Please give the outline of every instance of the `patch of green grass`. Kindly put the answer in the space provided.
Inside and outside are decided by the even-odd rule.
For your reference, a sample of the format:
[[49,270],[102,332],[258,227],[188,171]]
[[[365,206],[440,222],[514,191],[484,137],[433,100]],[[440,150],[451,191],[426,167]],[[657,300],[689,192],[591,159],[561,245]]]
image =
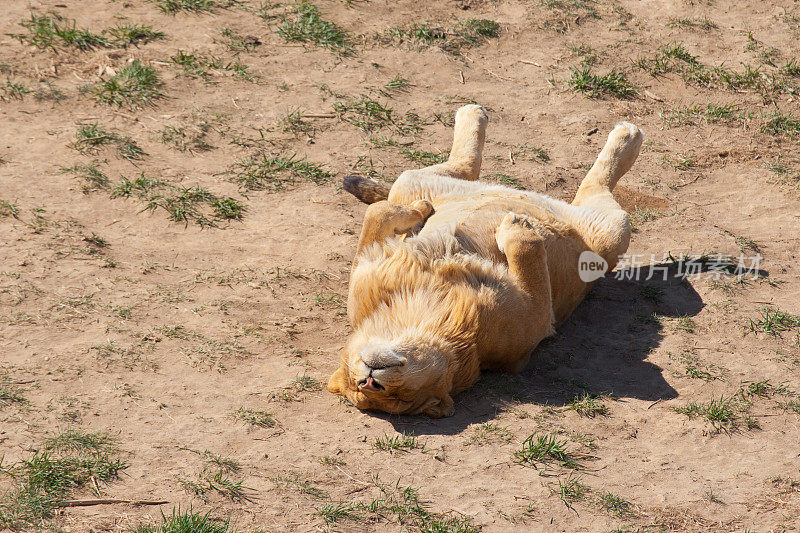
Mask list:
[[506,186],[521,190],[525,190],[525,187],[520,180],[509,175],[504,173],[492,173],[483,176],[483,179],[496,182]]
[[691,334],[695,332],[696,324],[692,318],[688,316],[682,316],[675,319],[675,329],[679,330],[684,331]]
[[667,25],[667,26],[671,27],[693,29],[698,29],[703,31],[707,31],[718,28],[718,25],[706,17],[698,18],[693,19],[685,18],[671,18]]
[[101,433],[88,433],[75,429],[67,429],[67,430],[46,439],[43,448],[61,453],[102,453],[107,454],[117,451],[116,439]]
[[257,37],[249,35],[247,36],[243,36],[231,28],[224,27],[219,31],[225,40],[224,42],[228,50],[236,52],[250,51],[262,43]]
[[637,89],[632,85],[624,73],[613,71],[603,75],[594,74],[590,66],[585,65],[579,68],[573,68],[568,84],[571,89],[575,91],[580,92],[591,98],[596,98],[604,95],[608,95],[623,99],[627,99],[635,97],[638,93]]
[[523,441],[521,449],[514,453],[516,463],[535,467],[538,464],[551,464],[555,463],[563,467],[573,469],[581,469],[582,466],[577,455],[569,451],[567,447],[567,441],[559,439],[554,434],[548,434],[540,435],[532,434]]
[[17,207],[12,203],[8,201],[0,199],[0,218],[10,216],[14,218],[19,218],[19,211]]
[[292,488],[296,490],[301,494],[305,494],[317,499],[324,499],[328,497],[327,492],[319,488],[311,482],[306,480],[301,479],[299,475],[295,474],[286,475],[275,477],[271,477],[270,480],[279,485]]
[[287,42],[296,42],[307,43],[326,48],[342,56],[353,54],[352,39],[350,34],[335,24],[323,19],[319,10],[316,6],[306,0],[302,0],[281,17],[281,21],[276,30],[279,36]]
[[717,429],[727,429],[735,426],[739,420],[740,416],[737,411],[737,406],[733,397],[725,398],[721,395],[719,399],[712,399],[705,403],[689,402],[686,406],[682,407],[673,408],[674,411],[684,414],[691,419],[696,417],[700,417],[704,418],[708,421]]
[[763,117],[764,123],[761,127],[760,132],[776,136],[785,136],[793,139],[800,134],[800,118],[796,118],[788,113],[784,113],[778,109]]
[[385,435],[382,437],[377,438],[373,444],[373,447],[378,450],[387,451],[391,453],[398,452],[408,452],[417,448],[424,448],[424,444],[420,442],[416,436],[401,433],[393,436]]
[[664,290],[660,287],[650,284],[644,284],[639,289],[639,295],[644,299],[654,304],[658,305],[662,301],[664,294]]
[[781,71],[785,76],[792,77],[800,77],[800,63],[795,58],[791,58],[782,68],[781,66]]
[[112,42],[118,46],[126,47],[131,45],[136,46],[157,40],[162,40],[166,38],[166,34],[160,31],[154,30],[152,26],[126,23],[121,23],[104,31],[113,37]]
[[223,520],[212,517],[210,511],[205,514],[194,512],[191,508],[187,511],[183,511],[179,508],[173,508],[171,515],[167,516],[162,513],[161,524],[139,524],[132,531],[132,533],[231,533],[229,519]]
[[380,93],[390,98],[399,93],[407,92],[411,85],[410,81],[398,74],[392,79],[384,85],[382,89],[380,89]]
[[760,317],[756,319],[750,319],[749,327],[752,332],[757,333],[761,332],[766,333],[772,336],[780,336],[781,332],[789,331],[800,326],[800,316],[787,313],[778,309],[765,307],[760,310]]
[[783,409],[794,412],[796,414],[800,415],[800,400],[791,400],[780,404]]
[[[33,92],[20,82],[16,82],[6,78],[5,84],[0,85],[0,91],[7,97],[21,100],[27,94]],[[0,97],[0,99],[4,99],[4,97]]]
[[140,148],[136,142],[129,137],[120,135],[106,130],[97,123],[92,123],[79,126],[76,132],[76,137],[75,148],[82,153],[93,152],[99,147],[108,144],[113,144],[116,146],[120,156],[130,161],[141,160],[147,153]]
[[162,12],[173,14],[183,11],[197,13],[213,12],[217,8],[228,8],[241,3],[241,0],[151,0]]
[[333,104],[333,108],[339,119],[349,123],[366,132],[370,132],[391,126],[400,134],[408,134],[417,132],[421,130],[420,120],[418,116],[407,112],[405,116],[398,116],[391,107],[368,95],[360,95],[356,97],[341,97]]
[[293,388],[299,392],[312,391],[319,390],[321,386],[321,382],[313,377],[309,376],[304,373],[304,374],[297,376],[293,381]]
[[119,24],[115,27],[104,30],[99,34],[93,33],[89,30],[78,28],[75,20],[69,21],[57,13],[50,13],[43,15],[31,13],[30,18],[20,23],[29,33],[12,35],[20,40],[41,48],[53,48],[57,45],[72,47],[82,50],[89,50],[102,47],[125,47],[165,38],[165,33],[155,30],[150,26],[134,24]]
[[303,118],[303,111],[296,109],[288,112],[285,116],[281,117],[279,122],[282,132],[291,133],[296,137],[302,134],[312,137],[316,131],[314,125]]
[[0,381],[0,406],[5,406],[13,404],[23,404],[28,403],[26,399],[17,388],[2,381]]
[[666,121],[669,126],[675,125],[696,124],[703,122],[710,124],[720,123],[725,124],[736,124],[741,122],[747,118],[737,105],[729,104],[730,105],[708,103],[704,106],[698,105],[690,107],[679,108],[669,112],[662,113],[662,118]]
[[112,187],[112,197],[136,197],[145,202],[144,210],[154,211],[163,210],[167,213],[170,220],[177,222],[182,222],[187,225],[191,222],[203,226],[215,226],[217,222],[242,219],[246,209],[239,201],[231,197],[219,197],[201,186],[186,187],[173,185],[158,179],[152,179],[142,175],[132,181],[123,176],[122,181]]
[[403,26],[394,26],[377,36],[378,40],[385,43],[400,44],[408,44],[421,48],[437,45],[447,52],[458,54],[462,49],[481,45],[488,39],[500,37],[500,26],[497,22],[486,19],[475,19],[471,18],[457,21],[454,26],[448,29],[437,26],[433,26],[428,22],[416,22]]
[[476,19],[471,18],[460,20],[455,26],[452,32],[455,34],[456,44],[464,46],[475,46],[483,43],[486,39],[499,37],[500,33],[500,26],[497,22],[486,19]]
[[597,504],[607,512],[622,518],[631,514],[631,506],[630,502],[621,497],[610,492],[602,491],[597,496]]
[[416,150],[404,147],[400,149],[400,153],[402,154],[410,160],[415,162],[425,167],[445,162],[448,158],[447,155],[440,153],[434,153],[422,150]]
[[145,105],[149,105],[164,95],[159,90],[162,84],[156,70],[152,67],[135,60],[125,66],[122,70],[112,77],[88,88],[88,92],[95,95],[98,100],[108,104],[120,106],[126,105],[132,108],[137,108]]
[[66,433],[52,437],[42,449],[35,451],[31,457],[3,469],[12,476],[14,487],[0,499],[0,525],[14,529],[37,525],[53,516],[58,505],[74,491],[87,486],[91,480],[102,483],[114,481],[128,465],[118,456],[113,439],[99,434],[87,434],[73,429]]
[[474,433],[466,443],[470,445],[483,445],[495,441],[508,442],[514,438],[506,426],[501,426],[497,423],[493,422],[487,422],[478,426]]
[[187,132],[186,128],[182,127],[168,126],[161,130],[161,141],[182,152],[200,152],[212,150],[214,147],[207,142],[206,137],[208,131],[211,126],[206,123],[201,123],[198,129]]
[[93,163],[86,165],[76,165],[72,167],[67,167],[62,169],[63,172],[69,172],[74,174],[84,182],[83,192],[87,193],[93,190],[105,190],[107,191],[111,189],[111,183],[109,177],[101,171]]
[[411,486],[402,486],[398,480],[394,485],[382,484],[377,477],[372,481],[381,493],[369,502],[336,502],[330,501],[317,508],[314,514],[322,518],[327,526],[344,522],[370,523],[387,521],[402,524],[407,528],[413,528],[423,533],[478,533],[480,528],[473,525],[471,518],[452,514],[439,514],[430,512],[427,508],[427,503],[420,498],[418,489]]
[[770,398],[775,395],[786,395],[791,394],[785,383],[777,386],[773,385],[769,379],[768,379],[755,382],[743,381],[740,387],[740,393],[743,399],[754,396],[765,398]]
[[573,410],[581,416],[589,418],[593,418],[598,415],[607,416],[611,410],[602,402],[607,397],[594,395],[590,395],[585,392],[583,394],[575,397],[571,402],[569,408]]
[[276,422],[271,414],[264,411],[251,409],[245,407],[241,407],[233,412],[232,416],[236,419],[257,427],[268,428],[274,427]]
[[265,152],[260,152],[255,155],[236,162],[232,170],[228,172],[232,181],[238,184],[242,189],[278,191],[295,182],[299,178],[306,179],[320,185],[329,181],[332,177],[331,173],[323,169],[322,165],[312,163],[305,159],[299,159],[296,153],[289,156],[280,155],[276,156],[270,155]]
[[61,16],[55,13],[51,13],[44,15],[38,15],[31,12],[30,18],[20,23],[29,32],[25,34],[15,34],[16,38],[40,48],[54,48],[56,44],[75,47],[81,50],[89,50],[99,47],[106,47],[111,45],[109,39],[102,35],[93,33],[86,29],[77,28],[75,20],[69,22]]
[[570,473],[566,478],[562,478],[558,480],[558,485],[557,489],[550,487],[551,493],[558,494],[563,503],[572,510],[572,504],[576,502],[585,500],[589,494],[590,490],[588,486],[580,482],[579,478]]

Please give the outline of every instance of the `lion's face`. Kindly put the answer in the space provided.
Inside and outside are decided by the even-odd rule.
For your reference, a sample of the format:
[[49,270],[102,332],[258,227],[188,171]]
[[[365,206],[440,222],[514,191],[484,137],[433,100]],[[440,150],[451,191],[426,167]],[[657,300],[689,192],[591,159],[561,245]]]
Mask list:
[[370,340],[365,342],[351,341],[343,353],[340,367],[329,380],[328,387],[330,392],[344,396],[360,409],[379,410],[396,414],[426,414],[432,417],[450,416],[453,411],[453,402],[448,393],[449,385],[446,381],[447,357],[433,346],[405,344],[400,342]]

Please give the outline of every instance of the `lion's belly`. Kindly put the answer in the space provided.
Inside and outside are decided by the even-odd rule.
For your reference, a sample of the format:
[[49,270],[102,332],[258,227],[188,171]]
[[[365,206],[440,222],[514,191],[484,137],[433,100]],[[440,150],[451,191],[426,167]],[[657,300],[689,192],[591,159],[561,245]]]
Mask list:
[[529,195],[521,191],[516,197],[487,195],[483,198],[455,199],[435,204],[435,213],[430,216],[416,238],[420,239],[433,238],[442,231],[453,236],[462,253],[474,254],[498,264],[506,264],[506,259],[497,246],[495,234],[497,228],[508,212],[526,215],[541,222],[547,251],[554,312],[557,323],[562,322],[583,299],[590,286],[582,281],[578,273],[579,255],[589,248],[575,231],[544,204],[537,201],[539,195]]
[[546,206],[536,201],[536,196],[521,191],[517,192],[510,190],[493,191],[468,197],[444,198],[435,203],[435,212],[427,220],[424,226],[418,233],[417,238],[424,238],[443,232],[454,236],[464,252],[473,253],[496,262],[505,262],[505,258],[498,249],[495,237],[495,231],[507,213],[512,212],[528,216],[545,224],[555,216]]

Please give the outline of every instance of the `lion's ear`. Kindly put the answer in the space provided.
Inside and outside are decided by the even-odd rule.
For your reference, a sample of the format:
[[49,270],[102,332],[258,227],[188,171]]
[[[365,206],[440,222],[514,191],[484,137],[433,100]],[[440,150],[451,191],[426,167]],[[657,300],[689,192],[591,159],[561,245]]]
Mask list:
[[347,381],[346,371],[344,366],[340,366],[338,370],[330,377],[327,387],[329,391],[334,394],[343,394],[346,389]]
[[420,410],[421,413],[431,417],[432,418],[439,418],[452,416],[455,412],[453,399],[448,394],[441,398],[432,398],[427,401]]

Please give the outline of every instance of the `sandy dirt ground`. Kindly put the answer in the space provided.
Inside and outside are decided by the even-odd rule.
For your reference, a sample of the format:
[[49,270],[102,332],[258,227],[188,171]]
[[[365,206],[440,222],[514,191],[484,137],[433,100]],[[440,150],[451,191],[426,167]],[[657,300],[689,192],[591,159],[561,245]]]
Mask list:
[[[5,0],[0,11],[0,395],[1,529],[126,532],[142,524],[158,525],[176,509],[230,521],[229,531],[796,531],[800,522],[800,149],[798,10],[796,2],[518,0],[316,1],[321,17],[349,33],[350,52],[284,39],[279,28],[296,20],[297,5],[243,1],[201,12],[162,13],[157,2],[138,0]],[[456,415],[438,420],[360,412],[324,390],[349,331],[344,308],[349,269],[365,207],[341,189],[341,177],[354,172],[389,179],[448,153],[454,110],[470,101],[485,105],[490,117],[482,179],[501,181],[569,200],[617,120],[636,122],[648,137],[638,161],[616,191],[636,225],[629,251],[644,264],[626,279],[607,275],[552,339],[543,342],[521,375],[489,374],[456,398]],[[27,512],[19,508],[32,458],[68,456],[52,442],[65,435],[113,439],[106,452],[126,463],[118,475],[80,480],[53,500],[101,498],[166,501],[157,507],[118,503]],[[122,23],[150,26],[164,36],[128,45],[106,43],[83,49],[62,39],[40,48],[29,40],[31,13],[99,34]],[[758,280],[704,272],[689,279],[645,279],[652,256],[657,260],[684,255],[762,256]],[[104,103],[101,87],[132,65],[156,70],[161,96],[140,105]],[[587,94],[573,87],[580,70],[590,74],[622,73],[636,95]],[[567,460],[521,461],[525,440],[532,435],[562,443]],[[498,22],[499,35],[462,40],[466,18]],[[393,112],[365,125],[372,101]],[[249,183],[244,176],[254,168],[270,169]],[[136,178],[162,180],[148,191]],[[146,153],[132,156],[127,138]]]

